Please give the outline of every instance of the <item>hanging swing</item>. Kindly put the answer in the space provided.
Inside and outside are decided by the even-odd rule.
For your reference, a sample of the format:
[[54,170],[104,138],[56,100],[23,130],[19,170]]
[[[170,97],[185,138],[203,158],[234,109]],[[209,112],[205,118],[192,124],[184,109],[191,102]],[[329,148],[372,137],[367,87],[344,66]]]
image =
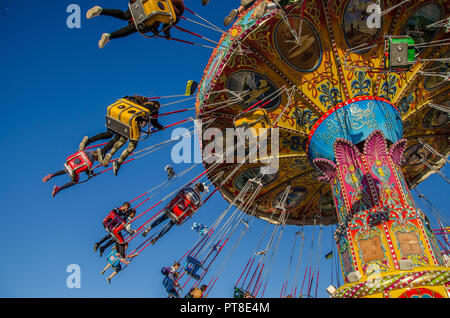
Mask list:
[[124,225],[126,224],[125,220],[124,220],[112,210],[108,215],[103,221],[103,225],[106,231],[112,235],[120,245],[122,242],[123,244],[124,240],[121,233],[120,232],[124,229]]
[[169,203],[164,210],[171,220],[178,225],[182,224],[194,214],[201,205],[201,199],[199,195],[190,187],[186,187],[179,192],[177,194]]
[[88,175],[88,179],[81,182],[86,182],[94,176],[93,169],[93,162],[94,160],[91,154],[81,150],[79,150],[74,154],[68,157],[64,163],[64,167],[66,171],[74,182],[79,183],[80,178],[80,174],[84,172]]
[[198,272],[200,269],[204,269],[201,262],[193,257],[189,255],[187,258],[185,267],[185,271],[188,275],[196,280],[199,280],[201,276]]
[[[135,25],[138,31],[143,35],[147,37],[154,37],[158,35],[157,28],[161,23],[165,24],[170,25],[174,24],[177,18],[174,10],[173,5],[171,0],[137,0],[133,3],[129,3],[129,8]],[[151,31],[155,34],[152,36],[148,36],[144,34]]]
[[[132,97],[120,99],[107,108],[106,123],[106,127],[116,133],[133,141],[141,141],[146,139],[151,135],[153,127],[149,124],[150,113],[149,109],[138,104],[132,100]],[[146,120],[148,122],[147,126],[147,130],[143,131],[141,129],[140,124],[142,120]],[[141,138],[141,133],[144,133],[145,137]]]

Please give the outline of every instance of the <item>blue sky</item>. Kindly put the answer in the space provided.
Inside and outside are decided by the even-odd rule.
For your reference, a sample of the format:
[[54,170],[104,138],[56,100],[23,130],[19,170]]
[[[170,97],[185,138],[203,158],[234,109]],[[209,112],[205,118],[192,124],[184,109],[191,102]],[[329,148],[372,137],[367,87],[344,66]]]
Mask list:
[[[40,182],[44,175],[61,169],[66,157],[75,151],[83,136],[95,134],[104,130],[104,117],[107,106],[124,95],[139,94],[149,96],[183,94],[187,80],[200,80],[211,53],[210,49],[159,39],[147,39],[138,35],[112,41],[102,51],[96,46],[101,34],[123,27],[123,22],[105,16],[86,21],[84,12],[94,5],[125,9],[125,1],[7,1],[0,2],[0,22],[3,44],[0,52],[1,124],[4,132],[0,138],[5,150],[1,155],[2,173],[0,194],[3,210],[0,254],[0,297],[167,297],[162,285],[161,267],[170,265],[192,247],[199,236],[189,229],[193,221],[209,225],[228,207],[220,195],[216,195],[183,227],[176,227],[156,245],[147,249],[108,285],[105,276],[99,274],[107,262],[93,251],[93,244],[105,235],[101,222],[110,210],[165,181],[164,166],[170,163],[170,148],[163,149],[123,167],[116,178],[112,173],[105,174],[89,182],[62,192],[52,199],[50,194],[54,184],[61,185],[67,181],[66,176],[55,178],[47,184]],[[210,297],[231,297],[233,287],[255,248],[255,244],[266,226],[265,222],[257,220],[242,242],[211,292]],[[265,296],[278,298],[287,269],[294,236],[299,227],[286,227],[273,268]],[[204,8],[199,0],[187,0],[185,5],[221,27],[223,19],[238,1],[213,1]],[[448,185],[437,176],[433,176],[419,187],[448,217]],[[331,227],[323,227],[322,248],[319,253],[320,269],[319,297],[327,297],[325,290],[331,282],[330,262],[323,257],[331,248]],[[79,4],[82,10],[81,29],[68,29],[66,7],[72,3]],[[81,289],[69,289],[66,285],[66,269],[69,264],[78,264],[81,269]],[[301,279],[308,264],[313,263],[311,241],[304,244],[304,255],[300,270]],[[183,26],[211,38],[219,39],[219,34],[183,21]],[[139,147],[143,147],[169,139],[171,130],[153,136]],[[172,36],[194,41],[199,39],[174,30]],[[162,120],[163,124],[169,124],[184,118],[184,113]],[[166,193],[175,189],[187,181],[187,177],[178,181]],[[192,101],[169,109],[179,109],[194,106]],[[313,228],[305,228],[305,239],[312,238]],[[188,175],[191,179],[203,171],[201,166]],[[189,166],[174,166],[178,173]],[[448,167],[443,172],[449,174]]]

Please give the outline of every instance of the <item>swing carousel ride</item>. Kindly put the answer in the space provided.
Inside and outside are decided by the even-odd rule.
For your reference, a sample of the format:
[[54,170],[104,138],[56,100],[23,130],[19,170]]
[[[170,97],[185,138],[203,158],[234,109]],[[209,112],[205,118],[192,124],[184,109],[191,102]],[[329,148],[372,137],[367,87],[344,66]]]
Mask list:
[[[203,156],[204,172],[187,183],[188,191],[180,192],[158,213],[170,213],[169,218],[179,226],[218,191],[229,205],[213,224],[194,224],[201,237],[182,259],[187,262],[173,279],[165,278],[164,285],[169,294],[178,297],[177,288],[190,280],[194,287],[206,285],[206,298],[224,268],[219,267],[215,275],[209,275],[216,259],[238,228],[248,227],[253,217],[265,220],[272,228],[267,247],[251,257],[240,277],[236,277],[235,297],[263,297],[268,274],[270,250],[277,247],[277,237],[284,226],[336,226],[334,236],[343,284],[327,288],[330,297],[343,298],[352,297],[402,298],[419,297],[448,298],[450,294],[448,242],[448,222],[423,194],[417,193],[436,218],[440,229],[432,229],[430,220],[414,201],[411,192],[434,172],[449,182],[442,171],[450,151],[449,49],[450,3],[444,0],[385,0],[374,2],[367,0],[292,0],[288,1],[268,1],[264,14],[258,15],[262,1],[256,1],[241,13],[226,33],[204,19],[210,28],[222,33],[199,82],[195,103],[195,119],[200,122],[201,150],[213,149],[216,155],[229,151],[220,138],[205,138],[202,133],[211,127],[225,135],[228,128],[253,127],[255,138],[268,137],[266,158],[261,157],[255,162],[215,161]],[[192,194],[194,184],[207,177],[213,192]],[[131,260],[151,244],[151,236],[127,255]],[[156,214],[125,240],[129,242],[145,230]],[[176,191],[134,218],[139,219],[166,199],[171,198]],[[254,150],[245,142],[247,158]],[[303,292],[295,291],[288,297],[302,297]],[[288,295],[286,283],[281,295]],[[295,239],[305,239],[300,231]],[[278,169],[271,169],[276,159]]]
[[[432,297],[449,297],[448,257],[442,253],[426,217],[413,202],[410,191],[431,174],[440,172],[450,151],[449,138],[448,33],[442,23],[449,14],[449,3],[445,1],[381,1],[379,27],[368,27],[366,10],[371,1],[306,1],[293,1],[282,9],[268,11],[259,21],[253,18],[257,3],[239,19],[221,39],[206,68],[197,97],[197,117],[203,120],[218,118],[213,125],[222,130],[236,125],[236,118],[243,118],[250,124],[254,121],[264,122],[265,127],[279,128],[279,168],[276,173],[263,175],[259,180],[261,186],[242,196],[242,201],[233,199],[241,195],[247,181],[259,176],[263,163],[239,165],[225,163],[208,175],[227,201],[237,204],[252,200],[252,213],[257,217],[276,223],[280,220],[277,215],[287,224],[338,224],[335,236],[345,284],[338,289],[330,288],[331,297],[407,297],[426,294]],[[208,107],[234,98],[234,103],[225,108]],[[283,209],[276,211],[280,202],[284,202]]]

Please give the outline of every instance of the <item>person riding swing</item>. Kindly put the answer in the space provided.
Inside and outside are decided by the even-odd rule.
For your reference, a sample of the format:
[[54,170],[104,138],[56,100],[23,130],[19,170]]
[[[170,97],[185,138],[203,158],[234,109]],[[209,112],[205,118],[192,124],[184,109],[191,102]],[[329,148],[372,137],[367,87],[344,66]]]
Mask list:
[[[127,21],[129,25],[111,33],[103,33],[98,45],[101,50],[109,41],[113,39],[125,37],[131,34],[138,32],[144,35],[149,32],[154,33],[154,36],[158,36],[162,31],[166,39],[170,39],[170,28],[179,22],[180,18],[183,14],[185,9],[183,0],[161,0],[157,1],[139,0],[130,0],[128,10],[124,11],[117,9],[106,9],[99,6],[95,6],[88,10],[86,14],[86,19],[91,19],[100,15],[113,17],[122,20]],[[157,30],[162,22],[163,25],[160,31]]]
[[149,242],[153,244],[163,236],[175,225],[181,225],[194,214],[201,205],[201,193],[207,190],[203,183],[197,183],[193,189],[191,187],[187,187],[181,190],[168,204],[164,209],[164,214],[157,218],[142,234],[144,237],[154,228],[163,222],[169,219],[169,221],[164,226],[158,235]]
[[[59,176],[66,174],[70,176],[71,179],[72,180],[61,186],[54,186],[52,193],[52,198],[61,191],[79,183],[88,181],[90,179],[95,175],[93,171],[93,163],[98,159],[96,152],[84,151],[79,150],[75,153],[67,158],[64,165],[64,169],[47,175],[43,177],[42,182],[45,183],[54,177]],[[83,172],[87,174],[88,179],[80,182],[80,176]]]

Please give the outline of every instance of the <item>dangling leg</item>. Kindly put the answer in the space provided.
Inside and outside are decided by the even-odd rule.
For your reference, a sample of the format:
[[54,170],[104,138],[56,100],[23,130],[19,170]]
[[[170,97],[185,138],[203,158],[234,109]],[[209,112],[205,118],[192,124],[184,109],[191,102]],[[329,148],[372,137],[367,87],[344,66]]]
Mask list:
[[84,150],[88,145],[99,140],[109,139],[113,137],[114,133],[109,130],[105,131],[107,132],[103,132],[91,137],[85,136],[79,146],[80,151],[81,150]]
[[112,278],[116,275],[117,275],[118,271],[114,271],[107,279],[108,283],[110,283]]
[[172,226],[176,224],[172,220],[166,224],[162,229],[160,233],[154,238],[150,241],[152,243],[150,244],[155,244],[157,240],[158,240],[168,232],[172,227]]
[[127,243],[117,243],[116,241],[116,246],[115,244],[116,249],[119,254],[121,258],[125,259],[126,257],[126,252],[125,254],[126,248]]
[[144,237],[149,233],[149,231],[157,226],[161,223],[168,219],[168,215],[165,213],[162,215],[153,222],[142,234],[143,238]]
[[101,272],[102,276],[105,272],[105,271],[111,267],[111,264],[108,263],[107,265]]
[[44,177],[43,176],[42,182],[45,183],[52,178],[56,176],[58,176],[66,174],[66,171],[64,170],[60,170],[60,171],[50,174],[49,174]]
[[95,6],[87,11],[86,16],[88,20],[92,18],[100,15],[109,16],[122,20],[126,21],[130,21],[129,25],[115,32],[109,33],[103,33],[101,38],[98,44],[101,49],[108,43],[110,39],[118,38],[123,37],[136,32],[137,30],[133,22],[131,22],[132,16],[130,10],[124,11],[117,9],[104,9],[99,6]]
[[114,239],[110,239],[105,245],[100,247],[100,256],[101,258],[103,254],[106,249],[107,248],[116,242],[115,241]]
[[136,141],[130,140],[127,149],[123,151],[119,159],[118,158],[118,163],[121,165],[128,157],[137,147],[138,143],[138,141]]
[[99,246],[103,244],[103,243],[109,239],[110,239],[110,235],[106,235],[103,239],[98,242],[94,244],[94,251],[96,252]]
[[129,9],[125,11],[124,11],[117,9],[102,9],[100,15],[109,16],[126,21],[128,21],[132,19],[131,11]]
[[95,6],[93,7],[87,11],[86,16],[87,19],[90,19],[100,15],[109,16],[119,19],[127,21],[131,20],[132,16],[130,10],[124,11],[117,9],[105,9],[99,6]]
[[58,193],[63,190],[68,188],[76,184],[76,182],[72,181],[69,182],[60,187],[56,186],[53,189],[52,193],[52,197],[53,197]]
[[97,148],[97,153],[98,161],[103,164],[104,158],[106,153],[112,149],[115,144],[120,138],[121,136],[117,133],[113,135],[113,136],[106,145],[102,148]]
[[138,142],[139,141],[134,141],[130,140],[127,148],[122,153],[119,159],[113,163],[113,170],[115,175],[117,176],[117,173],[120,167],[130,154],[136,149]]
[[118,38],[125,37],[138,31],[134,23],[135,22],[130,22],[127,26],[111,33],[103,33],[101,38],[98,44],[101,49],[112,39],[116,39]]
[[102,163],[103,165],[103,166],[107,167],[111,158],[120,148],[124,146],[127,141],[127,138],[119,135],[117,133],[118,140],[115,142],[110,151],[105,157]]

